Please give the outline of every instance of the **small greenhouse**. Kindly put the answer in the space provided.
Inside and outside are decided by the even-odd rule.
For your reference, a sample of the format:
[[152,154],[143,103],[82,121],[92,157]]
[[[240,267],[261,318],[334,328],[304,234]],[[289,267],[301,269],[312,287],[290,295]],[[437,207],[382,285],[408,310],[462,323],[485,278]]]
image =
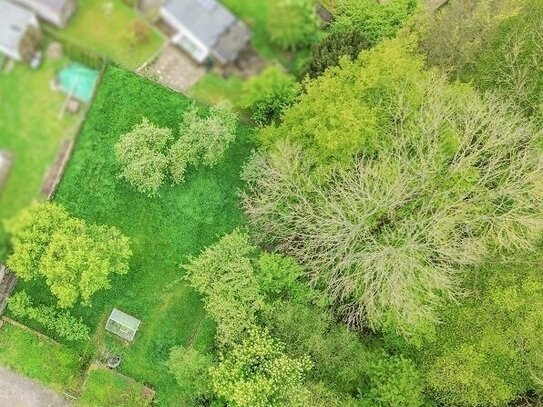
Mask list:
[[139,328],[141,321],[134,317],[114,308],[110,315],[106,324],[106,330],[107,330],[129,341],[132,341]]

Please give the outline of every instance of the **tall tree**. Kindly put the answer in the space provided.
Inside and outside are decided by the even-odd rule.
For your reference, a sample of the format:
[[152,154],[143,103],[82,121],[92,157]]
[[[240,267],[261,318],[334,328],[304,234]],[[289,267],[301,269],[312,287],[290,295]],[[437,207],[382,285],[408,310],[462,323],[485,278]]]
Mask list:
[[161,128],[149,122],[148,118],[143,118],[141,123],[135,126],[130,132],[123,134],[115,145],[115,154],[121,167],[121,171],[120,176],[125,179],[140,192],[153,196],[164,182],[168,161],[166,154],[168,146],[173,139],[170,129]]
[[251,329],[247,338],[235,346],[220,362],[217,367],[211,369],[212,382],[217,395],[225,399],[229,405],[240,407],[288,406],[292,392],[297,391],[311,365],[310,361],[306,358],[291,358],[284,352],[282,344],[272,338],[265,330]]
[[25,280],[43,278],[58,301],[58,305],[63,308],[74,306],[78,302],[90,304],[92,296],[97,292],[110,287],[109,278],[111,274],[126,274],[128,270],[128,261],[132,253],[129,246],[129,240],[117,228],[87,224],[84,220],[72,218],[62,206],[52,203],[33,204],[7,223],[7,231],[12,237],[13,252],[7,261],[7,265],[16,275]]
[[424,366],[427,372],[427,380],[430,391],[438,401],[447,405],[452,404],[465,407],[486,406],[503,406],[517,399],[530,390],[539,388],[543,375],[543,339],[540,333],[543,328],[543,318],[541,311],[543,304],[543,283],[541,279],[541,254],[521,253],[504,263],[502,259],[485,263],[468,280],[469,295],[461,305],[451,304],[444,309],[444,323],[440,325],[435,340],[427,345],[424,354]]
[[245,332],[256,325],[256,313],[262,305],[263,299],[260,293],[250,255],[254,251],[254,247],[249,243],[247,235],[236,229],[235,231],[221,238],[219,242],[207,248],[197,258],[191,258],[187,265],[183,266],[187,273],[187,278],[193,288],[203,295],[205,308],[217,324],[217,340],[220,345],[228,346],[238,341]]
[[[410,335],[417,331],[428,331],[437,319],[436,305],[441,299],[455,296],[458,281],[457,274],[467,266],[478,263],[491,252],[535,248],[535,242],[543,229],[542,163],[536,148],[542,133],[511,105],[492,95],[480,97],[468,87],[448,85],[442,76],[420,72],[413,78],[391,77],[401,82],[385,100],[386,106],[377,105],[390,119],[388,124],[379,128],[379,139],[385,141],[382,148],[371,155],[364,155],[353,164],[333,172],[326,179],[315,178],[310,139],[301,148],[284,140],[277,143],[269,152],[257,154],[243,173],[250,189],[244,196],[246,211],[264,241],[272,241],[297,258],[308,270],[308,274],[315,284],[325,284],[331,297],[339,302],[346,319],[353,327],[366,325]],[[350,75],[353,82],[369,80],[359,65],[346,64],[343,68],[347,72],[324,75],[324,80]],[[308,100],[299,103],[307,106],[297,118],[316,105]],[[347,109],[352,102],[344,97],[337,103]],[[371,87],[369,93],[358,93],[356,99],[363,100],[374,92]],[[342,138],[353,133],[338,126]],[[341,88],[335,92],[351,92],[340,82]],[[385,45],[377,51],[390,55]],[[301,111],[299,106],[292,109],[293,115]],[[399,67],[387,73],[402,72]]]

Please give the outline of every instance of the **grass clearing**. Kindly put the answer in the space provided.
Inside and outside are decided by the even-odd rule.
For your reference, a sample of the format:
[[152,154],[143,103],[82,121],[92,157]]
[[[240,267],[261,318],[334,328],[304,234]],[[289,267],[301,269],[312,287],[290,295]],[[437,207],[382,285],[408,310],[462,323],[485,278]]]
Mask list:
[[109,57],[119,64],[129,69],[136,69],[159,50],[165,40],[155,27],[149,26],[149,38],[143,43],[137,45],[133,40],[133,26],[136,21],[142,19],[133,8],[129,7],[120,0],[79,0],[77,12],[66,28],[57,32],[58,36],[85,47],[90,48],[99,53]]
[[32,333],[10,323],[6,322],[0,330],[0,364],[19,373],[39,381],[55,390],[60,392],[75,388],[79,379],[79,373],[82,363],[81,359],[74,350],[39,337]]
[[47,168],[53,161],[61,140],[66,137],[71,137],[77,129],[81,116],[67,114],[60,120],[58,114],[66,97],[63,93],[51,91],[49,84],[57,72],[68,60],[54,61],[46,59],[38,70],[33,70],[24,64],[17,64],[10,73],[0,72],[0,148],[13,152],[13,166],[2,191],[0,191],[0,221],[12,216],[18,211],[30,203],[37,195]]
[[207,104],[215,104],[227,100],[236,106],[242,93],[243,79],[238,76],[232,76],[226,79],[214,72],[209,72],[194,85],[189,91],[189,95],[197,100]]
[[[109,66],[75,147],[74,154],[59,188],[55,201],[65,205],[73,215],[96,223],[116,226],[131,239],[134,254],[130,264],[130,273],[125,276],[115,276],[112,280],[112,289],[94,296],[92,307],[77,307],[72,310],[74,314],[83,318],[94,330],[92,340],[77,347],[81,352],[90,353],[105,351],[120,354],[123,359],[119,371],[157,391],[156,400],[160,406],[178,405],[183,402],[183,395],[165,365],[171,346],[191,344],[202,350],[209,350],[213,343],[214,325],[206,316],[198,295],[182,280],[183,272],[179,265],[222,236],[246,222],[235,191],[243,185],[239,177],[240,168],[250,151],[250,130],[240,126],[238,140],[229,149],[224,159],[213,169],[205,168],[189,171],[186,183],[178,186],[164,186],[159,191],[160,196],[152,199],[140,194],[127,183],[118,177],[119,169],[112,149],[120,135],[128,131],[145,116],[154,123],[178,131],[183,111],[192,103],[190,99],[115,66]],[[114,306],[140,319],[143,323],[133,343],[127,344],[103,329],[106,319]],[[55,303],[45,284],[20,282],[17,289],[25,289],[39,303]]]
[[92,366],[89,372],[88,376],[77,404],[78,407],[112,406],[133,407],[143,407],[151,405],[151,401],[143,396],[144,392],[144,386],[137,382],[133,381],[106,368],[100,367]]

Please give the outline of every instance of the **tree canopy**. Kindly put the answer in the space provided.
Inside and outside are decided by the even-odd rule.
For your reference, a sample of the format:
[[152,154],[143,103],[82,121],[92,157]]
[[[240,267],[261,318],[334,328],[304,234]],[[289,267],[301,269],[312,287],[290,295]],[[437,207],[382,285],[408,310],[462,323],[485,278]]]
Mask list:
[[72,307],[79,302],[90,305],[92,296],[98,291],[110,288],[110,274],[126,274],[128,270],[128,261],[132,254],[129,241],[117,228],[90,224],[82,220],[70,216],[63,206],[53,203],[44,203],[32,205],[6,223],[6,230],[10,234],[13,250],[6,264],[16,275],[24,280],[44,279],[51,292],[58,300],[58,305],[63,308]]

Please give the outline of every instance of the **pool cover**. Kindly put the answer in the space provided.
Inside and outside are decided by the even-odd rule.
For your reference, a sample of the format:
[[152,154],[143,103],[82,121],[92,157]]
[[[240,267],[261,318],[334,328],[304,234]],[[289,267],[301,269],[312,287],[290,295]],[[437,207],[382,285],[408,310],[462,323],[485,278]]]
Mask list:
[[91,100],[96,83],[98,78],[99,72],[78,63],[71,63],[59,71],[58,75],[58,79],[62,90],[79,100],[84,102],[88,102]]

